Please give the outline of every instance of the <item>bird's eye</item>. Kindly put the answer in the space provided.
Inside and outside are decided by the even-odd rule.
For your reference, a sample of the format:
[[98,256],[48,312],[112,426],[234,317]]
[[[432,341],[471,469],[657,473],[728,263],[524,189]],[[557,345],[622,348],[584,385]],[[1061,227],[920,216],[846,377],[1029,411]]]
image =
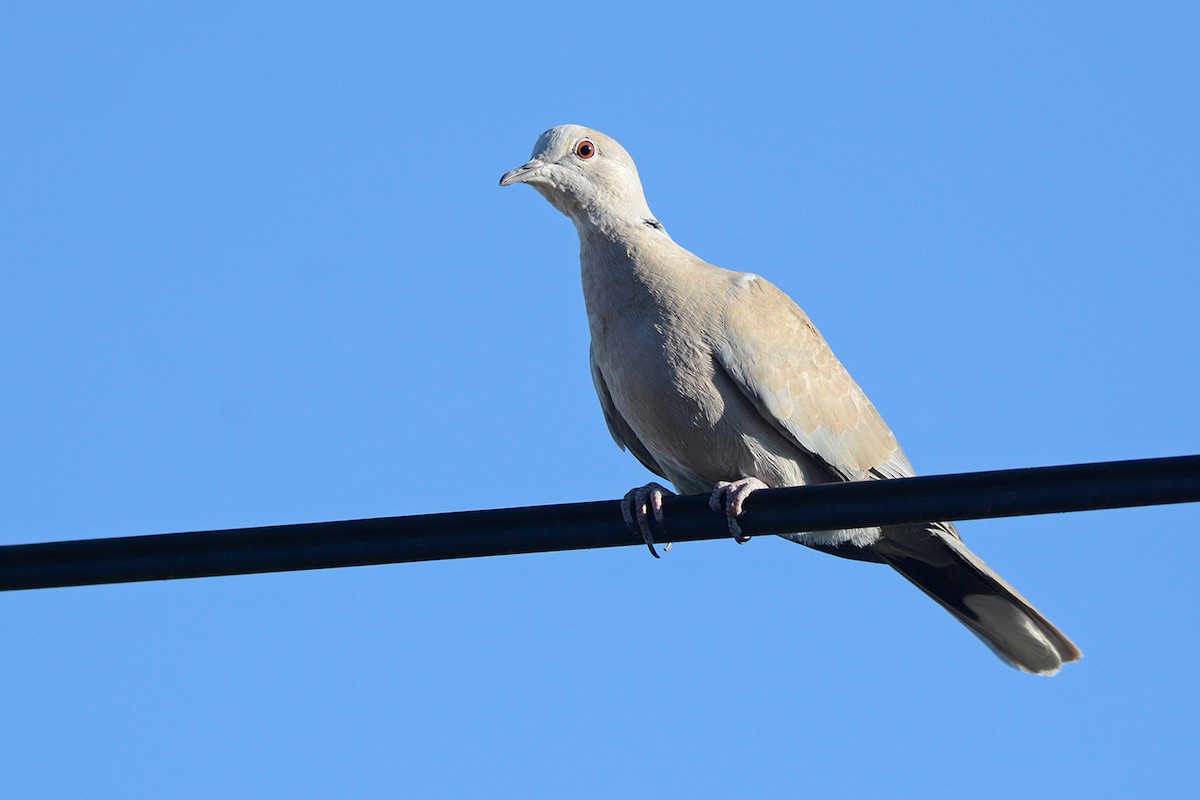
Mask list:
[[596,149],[594,144],[588,139],[582,139],[577,144],[575,148],[575,154],[582,159],[590,159],[595,155]]

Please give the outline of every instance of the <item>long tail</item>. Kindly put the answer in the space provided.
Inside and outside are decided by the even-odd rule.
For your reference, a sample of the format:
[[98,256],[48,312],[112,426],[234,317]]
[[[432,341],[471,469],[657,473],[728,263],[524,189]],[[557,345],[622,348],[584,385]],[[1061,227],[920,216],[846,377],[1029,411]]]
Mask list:
[[951,524],[934,523],[926,525],[900,526],[883,529],[883,535],[869,549],[949,611],[1008,664],[1022,671],[1052,676],[1066,663],[1078,660],[1083,654],[1070,640],[963,544]]

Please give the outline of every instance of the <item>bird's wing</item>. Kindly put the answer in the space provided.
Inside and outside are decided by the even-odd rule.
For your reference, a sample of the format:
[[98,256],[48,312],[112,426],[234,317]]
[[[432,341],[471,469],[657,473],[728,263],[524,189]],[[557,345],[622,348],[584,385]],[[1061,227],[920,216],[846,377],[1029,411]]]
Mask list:
[[622,450],[628,450],[650,471],[663,478],[667,477],[652,455],[617,409],[593,353],[589,352],[589,357],[592,375],[596,391],[600,401],[606,423],[613,438]]
[[716,360],[766,419],[803,449],[816,456],[846,480],[911,476],[914,472],[889,428],[801,309],[779,289],[757,275],[741,274],[733,278],[725,311],[723,335],[717,338]]

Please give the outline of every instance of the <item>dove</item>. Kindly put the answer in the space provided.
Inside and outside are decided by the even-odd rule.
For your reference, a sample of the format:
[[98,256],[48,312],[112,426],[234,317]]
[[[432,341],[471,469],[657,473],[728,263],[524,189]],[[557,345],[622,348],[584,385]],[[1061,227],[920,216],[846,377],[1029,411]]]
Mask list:
[[[713,509],[724,510],[731,535],[744,542],[737,520],[752,492],[762,488],[906,477],[916,474],[891,430],[803,311],[787,295],[759,275],[712,266],[675,242],[648,206],[635,163],[618,141],[578,124],[551,127],[537,139],[530,161],[500,177],[500,186],[528,183],[574,223],[580,243],[581,276],[590,336],[590,367],[604,417],[615,442],[681,493],[711,493]],[[947,610],[1008,664],[1028,673],[1051,675],[1082,654],[1072,642],[965,545],[951,522],[785,534],[786,539],[841,557],[888,564]],[[661,528],[664,487],[654,482],[629,492],[622,505],[627,523],[642,535],[655,556],[651,519]]]

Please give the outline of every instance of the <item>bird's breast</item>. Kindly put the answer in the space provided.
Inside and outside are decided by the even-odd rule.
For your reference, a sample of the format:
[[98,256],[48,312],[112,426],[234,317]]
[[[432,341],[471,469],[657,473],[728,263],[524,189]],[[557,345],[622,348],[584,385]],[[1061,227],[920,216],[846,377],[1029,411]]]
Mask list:
[[656,439],[679,435],[685,430],[694,432],[711,428],[724,412],[722,397],[713,390],[715,368],[712,345],[703,334],[703,322],[687,309],[662,307],[655,302],[641,306],[628,306],[589,316],[595,358],[621,412],[636,430]]
[[[716,482],[753,474],[753,435],[762,422],[741,394],[727,382],[715,359],[713,333],[721,327],[714,310],[702,303],[686,303],[667,292],[648,291],[641,297],[628,296],[615,303],[589,303],[589,323],[593,337],[592,352],[616,409],[681,491],[707,491]],[[775,432],[763,430],[762,437],[773,437]]]

